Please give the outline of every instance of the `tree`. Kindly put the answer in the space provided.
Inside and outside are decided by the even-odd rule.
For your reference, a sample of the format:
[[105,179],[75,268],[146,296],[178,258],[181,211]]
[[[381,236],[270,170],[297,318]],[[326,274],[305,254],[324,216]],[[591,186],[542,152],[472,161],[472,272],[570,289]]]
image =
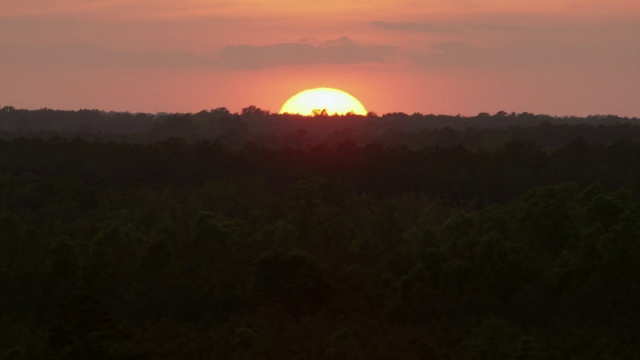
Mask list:
[[342,328],[335,333],[330,338],[330,344],[328,349],[325,354],[325,360],[355,360],[362,359],[362,355],[350,329],[346,328]]
[[298,317],[304,313],[317,311],[321,308],[330,295],[331,285],[327,273],[318,260],[307,254],[298,251],[286,252],[273,251],[264,255],[256,262],[253,277],[253,287],[257,294],[269,305],[278,307]]
[[153,239],[150,244],[149,244],[143,257],[143,266],[148,272],[155,273],[163,273],[171,267],[174,256],[174,251],[169,241],[166,236],[160,236]]
[[529,337],[523,337],[518,334],[518,329],[508,321],[504,319],[489,316],[477,327],[472,335],[463,345],[463,349],[461,358],[470,360],[475,359],[479,360],[492,359],[500,360],[521,359],[542,359],[539,349],[534,339]]
[[64,279],[70,279],[75,277],[79,268],[79,262],[77,253],[74,244],[70,242],[66,237],[58,240],[52,245],[50,259],[50,267],[53,278]]
[[76,295],[59,306],[53,324],[50,328],[48,342],[55,357],[59,359],[94,359],[99,360],[116,358],[117,347],[122,345],[128,339],[115,323],[109,310],[99,300],[87,295]]
[[257,119],[258,118],[264,117],[270,114],[270,112],[268,111],[263,110],[253,105],[246,107],[241,110],[241,116],[246,119],[253,120]]

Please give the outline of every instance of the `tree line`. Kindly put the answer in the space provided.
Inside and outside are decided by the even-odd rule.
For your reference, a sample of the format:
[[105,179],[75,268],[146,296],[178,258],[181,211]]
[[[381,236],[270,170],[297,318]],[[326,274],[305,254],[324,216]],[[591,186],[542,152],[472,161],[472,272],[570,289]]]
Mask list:
[[406,145],[412,149],[417,149],[427,146],[446,146],[460,145],[467,148],[495,150],[511,139],[516,138],[535,142],[544,148],[555,149],[578,137],[592,144],[609,144],[623,137],[640,140],[639,119],[607,115],[597,115],[585,117],[566,116],[560,117],[527,113],[508,113],[501,111],[495,114],[481,113],[475,116],[454,116],[416,113],[412,114],[398,113],[334,116],[321,115],[310,117],[282,114],[274,114],[253,106],[246,107],[239,113],[233,113],[224,107],[192,113],[178,114],[163,113],[155,114],[116,112],[93,110],[66,111],[49,109],[25,110],[7,106],[0,109],[0,137],[5,139],[60,136],[69,139],[79,137],[90,140],[98,139],[138,143],[151,143],[177,137],[189,142],[208,141],[218,141],[229,147],[239,148],[248,142],[271,148],[287,146],[306,150],[321,144],[333,147],[346,140],[362,146],[372,143],[394,146]]

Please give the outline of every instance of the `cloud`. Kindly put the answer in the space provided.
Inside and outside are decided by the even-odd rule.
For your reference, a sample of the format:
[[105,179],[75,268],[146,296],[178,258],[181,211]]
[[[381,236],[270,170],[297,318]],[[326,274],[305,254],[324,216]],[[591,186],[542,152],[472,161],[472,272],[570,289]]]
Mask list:
[[392,61],[395,51],[395,47],[382,45],[361,45],[347,37],[342,37],[337,39],[319,43],[313,43],[307,40],[295,43],[284,43],[261,46],[237,45],[224,47],[220,52],[216,64],[224,68],[241,69],[259,69],[280,66],[311,65],[320,64],[346,64],[379,63]]
[[499,46],[491,47],[482,47],[473,45],[469,43],[453,41],[443,42],[432,45],[429,52],[416,54],[412,57],[417,63],[428,67],[445,68],[506,69],[588,68],[607,70],[637,69],[640,62],[640,46],[636,43],[582,42],[569,43],[563,42],[553,42],[531,39],[511,41]]
[[405,33],[426,34],[475,34],[483,32],[487,33],[523,36],[570,36],[581,35],[585,36],[600,35],[623,35],[638,34],[640,30],[640,19],[619,19],[615,21],[610,20],[590,21],[584,19],[547,15],[503,14],[483,14],[465,18],[455,19],[412,22],[404,22],[374,21],[370,23],[374,27],[389,31]]
[[349,64],[378,63],[392,61],[395,51],[395,47],[376,45],[361,45],[346,37],[322,42],[309,39],[296,43],[285,43],[262,46],[236,45],[224,47],[220,50],[216,59],[195,55],[189,52],[175,51],[142,51],[116,50],[90,43],[67,45],[7,44],[3,45],[4,54],[0,59],[0,68],[130,68],[137,69],[160,68],[169,69],[192,68],[217,69],[260,69],[281,66],[328,64]]
[[29,44],[8,44],[3,46],[3,55],[0,59],[0,68],[116,68],[176,68],[213,67],[213,60],[184,52],[158,51],[129,51],[108,49],[95,44],[81,44],[49,46]]
[[395,22],[377,21],[373,21],[372,25],[376,27],[391,31],[407,32],[430,33],[458,33],[463,31],[467,27],[454,24],[427,22]]
[[600,21],[547,15],[501,14],[484,14],[462,19],[414,22],[392,22],[376,21],[371,24],[378,28],[399,33],[412,40],[414,44],[423,41],[423,50],[412,49],[410,57],[413,61],[421,65],[434,68],[513,69],[566,69],[571,68],[609,70],[637,70],[640,65],[640,45],[637,41],[637,37],[640,32],[640,22],[625,19]]
[[502,17],[494,19],[485,17],[468,18],[464,21],[434,21],[412,22],[397,22],[373,21],[371,24],[375,27],[390,31],[409,33],[438,34],[445,34],[474,33],[479,31],[483,31],[501,33],[508,33],[537,32],[541,33],[550,32],[556,33],[574,29],[579,30],[583,30],[589,27],[585,25],[554,23],[552,19],[546,18],[517,17],[516,19],[509,17]]

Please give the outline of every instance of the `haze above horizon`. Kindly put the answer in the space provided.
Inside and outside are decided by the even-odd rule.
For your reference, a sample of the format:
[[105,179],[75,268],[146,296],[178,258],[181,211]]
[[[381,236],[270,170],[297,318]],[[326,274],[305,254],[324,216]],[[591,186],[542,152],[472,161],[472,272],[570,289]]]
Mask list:
[[0,45],[3,49],[0,72],[6,86],[0,87],[0,107],[74,109],[86,108],[138,112],[195,112],[224,106],[235,112],[251,104],[275,113],[291,95],[308,88],[327,87],[342,89],[358,98],[369,110],[381,113],[395,112],[474,115],[483,112],[525,112],[561,115],[611,114],[640,117],[640,42],[640,3],[634,0],[478,1],[439,0],[427,3],[416,0],[325,1],[257,0],[219,1],[193,0],[178,2],[163,0],[75,0],[60,2],[41,0],[20,1],[0,0]]

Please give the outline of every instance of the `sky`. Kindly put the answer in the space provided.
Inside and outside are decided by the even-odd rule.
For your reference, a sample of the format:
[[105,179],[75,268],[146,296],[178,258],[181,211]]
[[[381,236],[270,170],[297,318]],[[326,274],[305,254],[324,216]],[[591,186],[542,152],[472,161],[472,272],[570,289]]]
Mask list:
[[223,107],[237,113],[250,104],[276,113],[288,98],[307,88],[330,87],[345,90],[359,99],[368,110],[381,114],[393,112],[462,115],[501,111],[583,116],[601,114],[640,117],[640,0],[627,0],[265,0],[0,0],[0,107],[71,109],[94,109],[139,112],[195,112]]

